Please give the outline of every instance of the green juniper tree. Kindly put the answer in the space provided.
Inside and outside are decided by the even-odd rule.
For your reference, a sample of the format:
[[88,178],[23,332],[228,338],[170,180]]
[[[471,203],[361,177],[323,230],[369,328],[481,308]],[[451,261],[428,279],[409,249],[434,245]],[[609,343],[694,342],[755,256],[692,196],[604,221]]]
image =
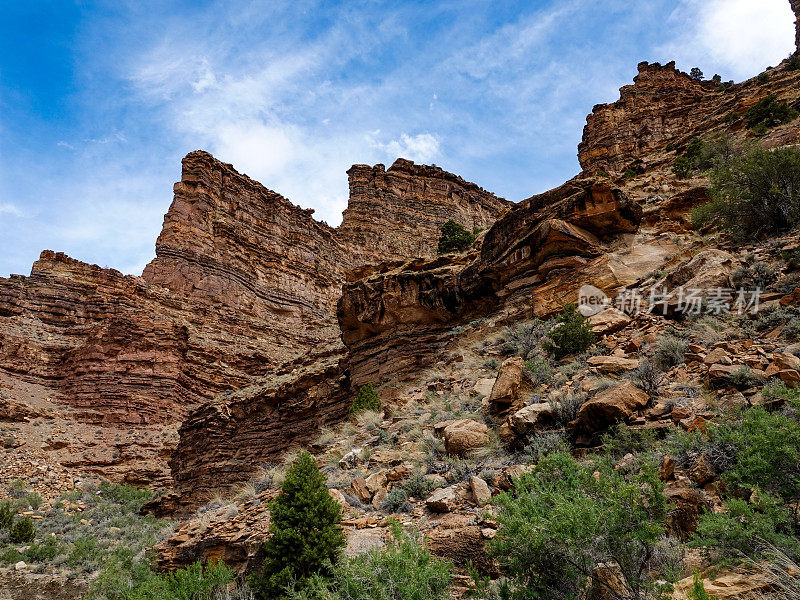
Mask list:
[[271,522],[269,532],[271,537],[264,543],[265,558],[264,567],[261,573],[252,577],[250,582],[259,598],[266,600],[280,600],[287,597],[287,587],[301,588],[312,576],[330,576],[331,565],[336,562],[345,544],[345,537],[340,527],[341,509],[338,503],[330,496],[324,475],[320,472],[312,455],[306,451],[302,451],[287,473],[281,493],[270,505]]

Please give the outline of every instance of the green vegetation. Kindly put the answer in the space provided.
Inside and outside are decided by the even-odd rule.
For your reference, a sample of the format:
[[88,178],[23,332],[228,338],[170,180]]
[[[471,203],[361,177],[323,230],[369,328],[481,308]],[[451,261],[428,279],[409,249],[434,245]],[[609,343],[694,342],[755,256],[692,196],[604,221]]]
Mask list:
[[397,523],[392,523],[393,540],[383,550],[373,550],[357,557],[343,560],[338,563],[331,579],[318,576],[312,577],[305,588],[289,595],[294,600],[444,600],[449,597],[451,565],[432,556],[417,537],[403,530]]
[[546,336],[550,339],[542,341],[542,347],[558,360],[567,356],[584,352],[595,343],[596,337],[584,316],[578,312],[575,304],[567,304],[557,319],[556,323]]
[[667,370],[684,362],[684,357],[687,345],[685,341],[673,336],[664,336],[658,340],[652,361],[657,368],[663,371]]
[[702,70],[697,67],[693,67],[690,72],[690,77],[695,80],[703,80],[704,78],[704,74]]
[[325,477],[319,470],[311,453],[304,451],[299,454],[286,475],[280,495],[270,503],[270,538],[264,543],[265,560],[262,572],[251,577],[251,586],[258,595],[266,600],[286,599],[291,585],[300,591],[311,579],[328,578],[333,574],[332,566],[339,557],[345,544],[345,538],[340,526],[341,518],[341,507],[329,494]]
[[758,133],[759,129],[764,132],[770,129],[789,122],[798,117],[798,111],[792,108],[784,102],[778,100],[774,94],[771,94],[762,99],[749,109],[745,115],[748,127]]
[[506,592],[508,598],[531,600],[584,598],[597,565],[613,561],[619,565],[621,575],[633,598],[647,598],[658,586],[653,561],[657,547],[664,535],[667,506],[662,484],[650,465],[637,474],[626,478],[608,462],[583,465],[567,454],[553,454],[542,459],[532,473],[515,481],[515,493],[502,495],[494,500],[504,509],[498,517],[499,529],[489,548],[512,579]]
[[704,585],[697,571],[695,570],[692,589],[688,593],[689,600],[716,600],[716,597],[709,595],[705,589]]
[[10,529],[9,534],[9,540],[13,543],[28,543],[33,541],[36,536],[36,529],[31,518],[26,516],[14,523]]
[[214,562],[204,566],[199,562],[165,575],[156,574],[147,560],[137,558],[130,550],[122,548],[115,552],[108,561],[106,567],[93,583],[86,600],[209,600],[226,597],[221,595],[235,578],[234,573],[222,564]]
[[540,384],[549,380],[552,374],[552,369],[548,361],[544,358],[537,358],[537,359],[525,361],[524,365],[528,375],[534,383]]
[[382,410],[382,404],[378,393],[370,382],[359,388],[359,391],[351,406],[350,413],[356,416],[368,411],[379,412]]
[[713,223],[729,233],[738,241],[747,241],[787,231],[796,227],[800,221],[800,151],[794,148],[767,150],[754,146],[748,151],[732,158],[711,172],[711,202],[695,208],[692,213],[693,225],[697,228]]
[[454,252],[459,253],[464,251],[470,247],[475,240],[476,235],[461,225],[452,220],[448,220],[445,224],[441,226],[441,234],[438,244],[438,254],[445,254]]

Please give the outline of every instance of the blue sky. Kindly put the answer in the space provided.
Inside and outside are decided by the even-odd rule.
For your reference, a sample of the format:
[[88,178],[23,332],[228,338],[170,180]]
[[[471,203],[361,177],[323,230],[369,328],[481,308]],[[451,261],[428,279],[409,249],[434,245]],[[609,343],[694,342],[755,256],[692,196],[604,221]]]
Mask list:
[[336,226],[347,203],[346,169],[353,163],[391,163],[398,156],[437,164],[515,202],[559,184],[579,171],[575,152],[586,116],[594,104],[616,100],[620,86],[630,83],[640,60],[676,61],[685,71],[694,66],[740,81],[785,58],[793,46],[793,21],[787,0],[641,0],[483,1],[471,0],[405,1],[195,1],[191,2],[3,0],[0,27],[0,275],[27,273],[42,249],[63,250],[75,258],[137,274],[154,255],[154,244],[180,172],[180,157],[197,148],[207,150],[300,205],[316,209],[316,217]]

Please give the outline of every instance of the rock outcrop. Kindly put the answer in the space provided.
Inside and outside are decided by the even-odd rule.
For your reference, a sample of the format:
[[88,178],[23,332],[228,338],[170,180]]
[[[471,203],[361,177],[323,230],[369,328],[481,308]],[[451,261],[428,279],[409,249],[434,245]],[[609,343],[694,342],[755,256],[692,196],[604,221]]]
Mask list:
[[[410,373],[428,363],[447,339],[450,328],[468,319],[483,316],[504,307],[506,311],[528,316],[553,313],[567,302],[576,300],[579,285],[566,284],[563,291],[555,292],[547,286],[563,275],[574,276],[603,255],[602,240],[636,231],[642,216],[641,208],[621,191],[592,178],[574,180],[547,193],[532,197],[516,206],[486,233],[479,253],[439,258],[432,261],[417,261],[375,272],[345,285],[338,309],[342,338],[348,349],[353,381],[358,384],[381,381],[394,373]],[[596,281],[605,289],[625,284],[612,274],[608,281]],[[539,304],[539,289],[543,289],[547,304]]]
[[[768,70],[769,81],[765,83],[752,79],[738,84],[722,85],[709,81],[699,81],[676,69],[674,61],[666,64],[641,62],[633,85],[621,87],[619,100],[613,103],[597,105],[587,119],[579,149],[579,160],[584,172],[593,175],[599,172],[621,175],[627,171],[638,172],[669,165],[694,137],[706,137],[716,132],[726,132],[739,137],[751,135],[742,119],[732,122],[731,115],[740,117],[761,98],[774,94],[781,100],[791,104],[800,101],[800,73],[780,67]],[[795,143],[800,139],[800,124],[796,120],[770,131],[761,141],[766,146]]]
[[358,262],[365,264],[375,262],[376,256],[386,260],[406,260],[413,257],[431,258],[436,256],[440,225],[451,219],[471,230],[488,228],[514,205],[471,183],[436,166],[418,165],[406,159],[398,159],[387,171],[382,163],[374,166],[354,165],[349,171],[350,199],[337,232],[341,240],[359,256]]
[[796,48],[800,51],[800,0],[790,0],[791,7],[794,12],[796,16]]

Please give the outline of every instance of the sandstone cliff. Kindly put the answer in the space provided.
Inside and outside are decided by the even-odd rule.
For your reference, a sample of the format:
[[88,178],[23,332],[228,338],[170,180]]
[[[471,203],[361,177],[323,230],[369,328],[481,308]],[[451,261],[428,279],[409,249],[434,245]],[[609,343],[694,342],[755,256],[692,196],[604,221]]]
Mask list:
[[[693,79],[687,74],[676,69],[674,61],[665,65],[643,62],[638,65],[639,74],[634,78],[634,84],[621,88],[619,100],[613,103],[597,105],[588,117],[578,155],[583,172],[594,175],[600,172],[621,175],[629,169],[637,173],[671,164],[678,152],[684,150],[692,138],[725,131],[739,138],[752,137],[741,117],[759,100],[771,94],[790,104],[800,103],[800,72],[779,67],[767,70],[769,80],[765,83],[754,79],[728,86]],[[773,129],[761,141],[767,147],[800,142],[800,126],[794,122]]]
[[381,163],[375,166],[355,165],[349,170],[350,199],[338,232],[340,239],[358,254],[357,262],[364,264],[374,263],[377,256],[385,260],[403,260],[414,257],[430,258],[435,256],[440,226],[451,218],[469,229],[489,227],[514,204],[497,197],[474,184],[434,166],[416,165],[411,161],[399,158],[387,171]]
[[[181,180],[174,185],[174,198],[156,245],[156,256],[140,277],[128,276],[45,250],[28,277],[0,278],[0,371],[41,387],[41,397],[55,400],[65,417],[75,423],[146,427],[180,423],[190,410],[225,391],[272,384],[264,377],[285,374],[309,357],[342,353],[335,310],[347,272],[368,262],[434,256],[439,226],[450,218],[471,226],[488,226],[510,204],[443,170],[400,160],[385,174],[381,168],[355,167],[350,172],[353,198],[343,226],[337,230],[313,219],[312,214],[204,152],[196,151],[184,157]],[[121,462],[88,457],[81,463],[114,477],[125,471]],[[317,418],[275,432],[285,440],[312,434]],[[163,457],[132,477],[136,480],[167,471]],[[276,455],[285,447],[265,438],[261,449]],[[342,416],[331,393],[329,414]],[[376,176],[360,181],[358,174],[366,169]],[[106,445],[100,430],[95,445]],[[319,409],[322,422],[332,418]]]

